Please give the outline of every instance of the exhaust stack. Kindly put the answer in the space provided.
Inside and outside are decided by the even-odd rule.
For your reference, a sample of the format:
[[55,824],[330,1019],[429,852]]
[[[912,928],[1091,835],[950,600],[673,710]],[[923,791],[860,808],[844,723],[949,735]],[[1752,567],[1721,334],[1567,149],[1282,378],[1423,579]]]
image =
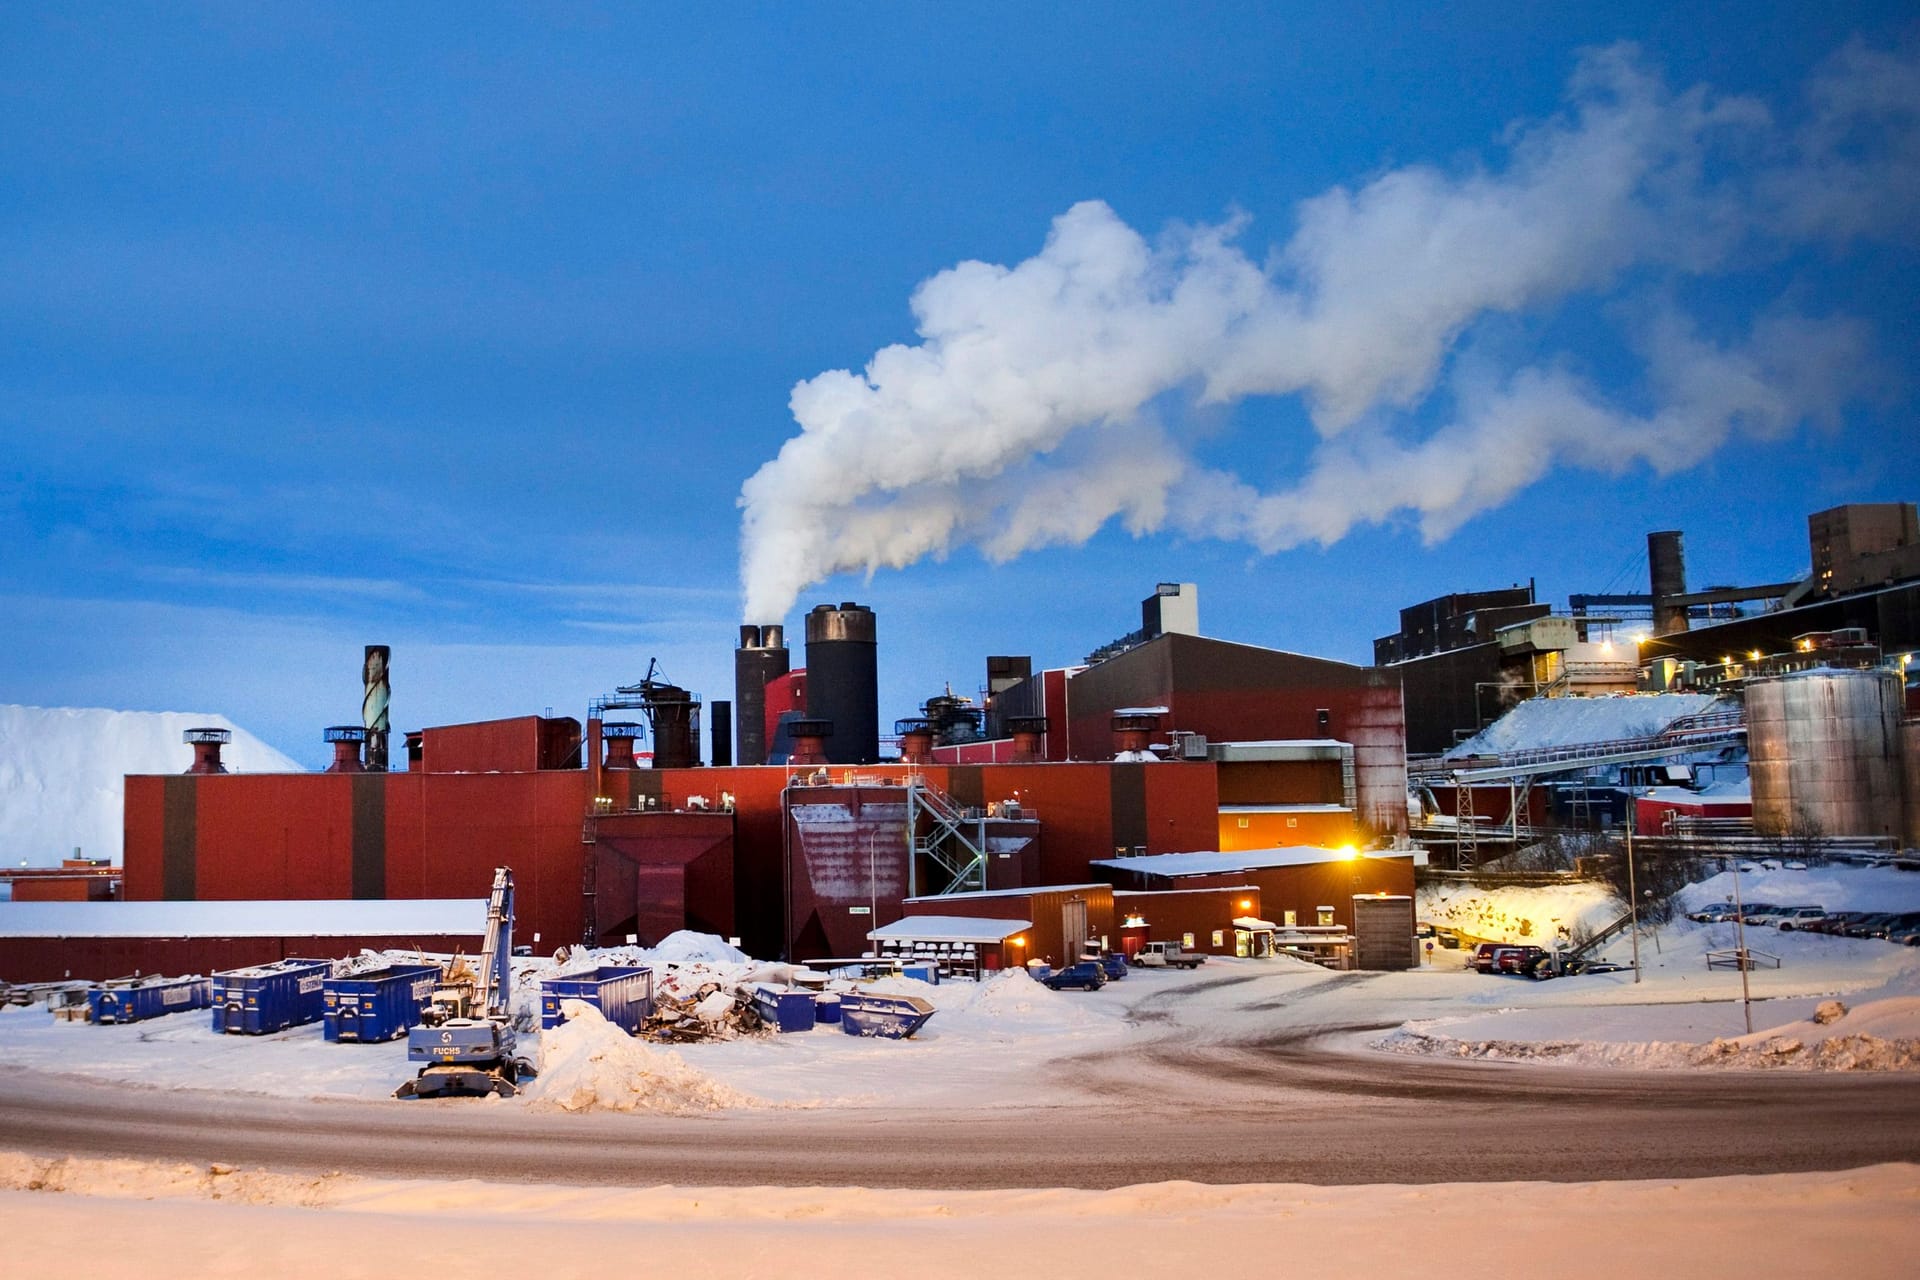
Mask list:
[[365,731],[365,770],[373,772],[387,772],[389,767],[390,697],[390,646],[370,645],[365,647],[363,666],[363,692],[362,725]]
[[222,746],[231,740],[232,734],[230,730],[216,727],[193,727],[183,731],[183,741],[194,748],[194,759],[192,764],[185,772],[189,774],[224,774],[228,772],[221,759]]
[[784,626],[776,624],[744,625],[740,628],[740,643],[735,652],[735,694],[734,701],[737,750],[734,757],[743,766],[766,764],[768,745],[765,718],[765,692],[767,683],[789,672],[790,656],[784,641]]
[[334,746],[334,760],[325,772],[332,774],[343,773],[361,773],[369,771],[362,765],[361,746],[369,740],[369,733],[362,725],[331,726],[323,731],[323,739]]

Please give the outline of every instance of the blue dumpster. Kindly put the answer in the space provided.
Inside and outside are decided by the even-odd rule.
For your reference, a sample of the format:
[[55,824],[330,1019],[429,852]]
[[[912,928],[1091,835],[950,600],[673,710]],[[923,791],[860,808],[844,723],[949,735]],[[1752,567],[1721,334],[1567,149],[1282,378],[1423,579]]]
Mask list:
[[324,1039],[336,1042],[378,1042],[399,1038],[420,1021],[442,972],[436,964],[389,965],[341,977],[330,977],[323,986]]
[[98,985],[88,992],[89,1016],[93,1022],[101,1024],[134,1022],[173,1013],[207,1008],[211,999],[211,981],[204,977],[172,978],[122,980]]
[[264,1034],[319,1020],[323,1012],[323,986],[332,969],[332,961],[315,959],[290,959],[216,973],[212,979],[212,1027],[217,1033]]
[[823,1025],[835,1025],[841,1022],[841,997],[837,994],[828,992],[815,995],[815,1015],[817,1023]]
[[595,1007],[605,1019],[632,1034],[637,1032],[653,1010],[653,976],[650,967],[605,965],[591,970],[543,980],[541,986],[541,1024],[543,1030],[555,1028],[565,1021],[561,1006],[564,1000],[581,1000]]
[[779,1032],[799,1032],[812,1030],[816,1022],[816,1005],[814,993],[803,990],[787,990],[762,984],[753,988],[752,1001],[764,1024]]
[[903,966],[902,975],[907,978],[914,979],[930,984],[937,984],[940,979],[938,963],[932,960]]
[[843,996],[840,1003],[841,1025],[843,1031],[851,1035],[887,1038],[906,1038],[912,1036],[935,1012],[934,1006],[921,997],[886,995],[869,992],[855,992]]

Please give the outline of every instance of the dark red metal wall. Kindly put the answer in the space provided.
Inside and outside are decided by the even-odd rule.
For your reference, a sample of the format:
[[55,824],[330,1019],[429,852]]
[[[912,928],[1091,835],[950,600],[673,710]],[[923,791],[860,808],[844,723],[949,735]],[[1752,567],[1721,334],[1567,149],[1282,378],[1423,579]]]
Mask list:
[[576,765],[581,736],[580,724],[572,718],[529,716],[424,729],[422,772],[504,773],[568,768]]
[[[1240,917],[1261,918],[1261,890],[1256,886],[1244,884],[1197,891],[1153,891],[1118,893],[1114,899],[1114,910],[1120,918],[1137,913],[1147,921],[1148,940],[1181,942],[1188,933],[1194,937],[1194,949],[1217,955],[1234,955],[1235,946],[1233,919]],[[1212,942],[1215,930],[1223,935],[1220,945]]]
[[734,817],[724,812],[650,811],[599,816],[594,821],[594,910],[598,945],[621,945],[633,934],[641,946],[651,946],[683,927],[724,937],[734,936]]

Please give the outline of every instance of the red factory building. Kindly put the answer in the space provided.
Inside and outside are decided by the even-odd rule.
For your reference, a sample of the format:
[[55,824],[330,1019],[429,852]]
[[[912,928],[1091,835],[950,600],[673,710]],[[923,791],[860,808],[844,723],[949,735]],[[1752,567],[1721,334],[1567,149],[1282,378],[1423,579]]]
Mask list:
[[[495,866],[515,869],[519,940],[545,950],[577,942],[651,944],[680,927],[737,938],[753,954],[801,959],[862,954],[871,931],[910,914],[908,901],[962,892],[1036,891],[1103,880],[1091,868],[1102,859],[1203,850],[1373,841],[1405,832],[1400,685],[1389,673],[1168,630],[1080,670],[1041,673],[1002,693],[1014,711],[1012,749],[982,759],[932,748],[923,722],[902,740],[902,760],[879,759],[874,674],[876,624],[871,611],[850,602],[808,614],[806,667],[792,667],[781,626],[744,627],[736,659],[736,703],[713,707],[716,730],[733,716],[741,763],[699,766],[698,700],[652,679],[596,703],[587,721],[531,716],[408,733],[404,772],[361,772],[355,728],[327,731],[339,755],[326,774],[236,775],[218,771],[217,744],[195,740],[196,764],[186,775],[128,777],[125,794],[125,896],[132,901],[472,898],[486,894]],[[605,713],[639,707],[653,725],[652,768],[633,748],[641,729]],[[714,757],[731,761],[731,744],[716,735]]]

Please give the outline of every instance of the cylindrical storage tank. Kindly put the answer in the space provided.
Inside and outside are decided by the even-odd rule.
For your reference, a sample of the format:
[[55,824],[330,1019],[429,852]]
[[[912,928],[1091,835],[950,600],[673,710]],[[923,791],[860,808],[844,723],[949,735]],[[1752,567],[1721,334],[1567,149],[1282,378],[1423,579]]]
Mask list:
[[1654,632],[1657,636],[1686,631],[1690,627],[1687,607],[1670,604],[1668,598],[1684,594],[1686,590],[1682,531],[1651,532],[1647,536]]
[[1760,835],[1899,836],[1903,833],[1901,786],[1902,684],[1897,674],[1888,671],[1815,669],[1750,680],[1745,690],[1754,827]]
[[664,684],[649,684],[644,696],[654,739],[653,767],[657,769],[690,768],[698,765],[698,744],[697,703],[686,689]]
[[766,763],[768,745],[765,724],[765,689],[768,682],[789,671],[789,651],[784,644],[782,626],[775,624],[765,626],[743,625],[740,630],[740,645],[735,655],[736,762],[741,765],[761,765]]
[[823,604],[811,609],[806,619],[807,708],[809,716],[832,722],[833,736],[826,745],[827,761],[834,764],[868,764],[879,759],[876,622],[871,608],[846,601],[837,607]]

